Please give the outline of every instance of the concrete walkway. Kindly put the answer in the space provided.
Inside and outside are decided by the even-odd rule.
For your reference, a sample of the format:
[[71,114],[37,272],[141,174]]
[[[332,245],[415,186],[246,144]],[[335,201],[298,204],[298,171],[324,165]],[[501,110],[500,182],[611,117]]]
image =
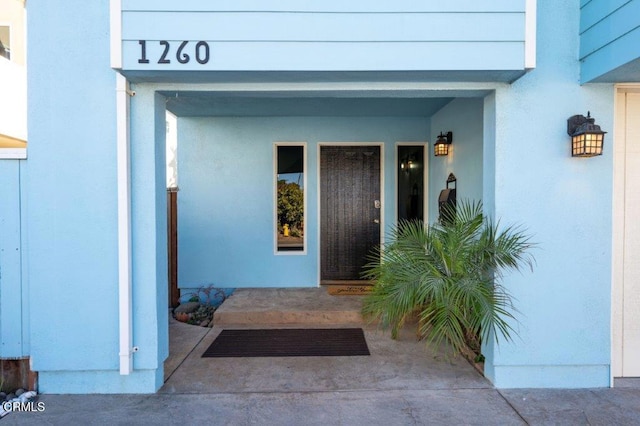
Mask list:
[[[613,389],[569,390],[539,390],[533,389],[497,390],[462,358],[449,358],[445,347],[432,351],[416,340],[412,329],[406,328],[396,342],[374,327],[364,327],[371,357],[216,358],[201,358],[202,353],[223,328],[236,328],[256,326],[238,316],[238,305],[254,305],[256,310],[247,316],[260,322],[259,310],[276,319],[266,297],[252,304],[247,302],[249,293],[240,292],[224,304],[236,299],[226,307],[242,324],[218,326],[209,329],[172,322],[170,326],[171,356],[165,364],[165,385],[156,395],[41,395],[38,401],[44,403],[45,410],[41,412],[10,413],[0,424],[33,425],[105,424],[178,425],[206,424],[221,425],[445,425],[453,424],[502,425],[532,424],[585,425],[640,425],[640,388],[634,380],[628,380]],[[327,308],[346,313],[348,304],[359,305],[359,299],[346,296]],[[288,312],[288,320],[273,326],[298,327],[301,316],[292,312],[290,307],[279,308]],[[295,294],[302,300],[316,303],[306,290]],[[345,313],[343,318],[353,319],[351,314]]]

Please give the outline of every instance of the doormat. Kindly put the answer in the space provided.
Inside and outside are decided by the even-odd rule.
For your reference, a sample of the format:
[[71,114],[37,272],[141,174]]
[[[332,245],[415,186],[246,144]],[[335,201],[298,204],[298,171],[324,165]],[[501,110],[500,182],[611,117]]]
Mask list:
[[327,285],[327,291],[329,295],[339,296],[342,295],[351,295],[358,296],[367,295],[371,292],[372,286],[370,285]]
[[370,356],[362,328],[339,328],[337,329],[224,329],[203,354],[202,357],[284,357],[307,356]]

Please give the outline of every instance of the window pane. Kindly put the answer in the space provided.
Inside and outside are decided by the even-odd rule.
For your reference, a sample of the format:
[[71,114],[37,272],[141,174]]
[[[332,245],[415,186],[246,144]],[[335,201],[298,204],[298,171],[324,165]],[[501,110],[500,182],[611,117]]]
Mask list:
[[304,146],[298,145],[278,145],[277,150],[277,218],[276,223],[277,251],[304,251]]
[[10,26],[4,26],[0,25],[0,57],[5,57],[6,59],[10,59]]

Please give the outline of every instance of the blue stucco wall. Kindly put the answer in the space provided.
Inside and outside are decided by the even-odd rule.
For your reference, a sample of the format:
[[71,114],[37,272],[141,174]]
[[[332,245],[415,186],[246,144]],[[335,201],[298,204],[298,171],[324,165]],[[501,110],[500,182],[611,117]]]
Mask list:
[[[497,387],[588,387],[609,386],[610,344],[612,159],[613,103],[614,91],[611,85],[578,85],[580,69],[577,59],[579,18],[577,2],[538,2],[538,44],[538,67],[509,86],[496,88],[495,99],[487,99],[486,120],[495,122],[495,129],[489,129],[487,134],[495,132],[495,147],[485,146],[485,164],[495,168],[493,182],[486,180],[485,192],[493,190],[495,216],[509,223],[520,223],[526,226],[539,246],[534,252],[537,262],[534,272],[515,273],[505,278],[504,283],[514,296],[520,313],[519,337],[512,343],[486,349],[493,356],[486,373]],[[571,158],[565,120],[575,114],[585,114],[589,109],[603,129],[609,132],[603,156],[587,159]]]
[[483,196],[483,98],[458,98],[451,102],[431,117],[431,148],[439,133],[453,131],[453,139],[449,155],[436,157],[433,154],[433,149],[429,149],[429,192],[431,196],[431,208],[429,214],[429,219],[433,224],[438,218],[437,202],[440,191],[446,187],[446,180],[451,172],[457,177],[456,188],[457,199],[481,201]]
[[[141,348],[134,358],[135,375],[119,376],[117,205],[115,75],[109,64],[109,1],[76,2],[36,0],[28,3],[28,86],[29,158],[26,163],[26,214],[28,251],[30,322],[38,325],[30,329],[32,368],[39,372],[39,390],[49,393],[84,392],[153,392],[162,384],[162,361],[166,353],[167,339],[159,330],[166,327],[166,272],[163,277],[157,269],[166,268],[166,261],[159,264],[156,249],[167,240],[161,212],[156,215],[155,206],[159,201],[153,185],[161,176],[164,183],[164,168],[156,168],[156,162],[164,161],[164,145],[161,154],[144,144],[138,144],[132,154],[136,181],[133,186],[134,252],[134,344]],[[144,140],[163,142],[155,128],[153,103],[155,99],[151,96],[150,106],[134,131],[141,135],[140,128],[149,122],[152,130]],[[164,282],[164,296],[156,296]],[[141,95],[140,103],[150,100]],[[166,210],[166,202],[162,201],[162,212]]]
[[[218,287],[304,287],[318,286],[318,142],[384,142],[384,189],[385,193],[384,220],[387,225],[395,222],[395,141],[424,141],[429,133],[428,119],[419,117],[314,117],[267,117],[253,118],[213,117],[209,118],[181,118],[178,125],[180,190],[178,198],[179,224],[179,282],[181,287],[192,288],[207,284],[213,284]],[[273,143],[286,141],[307,143],[307,252],[303,255],[274,254],[274,182]]]
[[24,160],[0,160],[0,312],[0,358],[18,358],[28,356],[29,352],[29,321],[28,284],[25,267],[23,260],[24,249],[23,220],[24,209],[23,196]]

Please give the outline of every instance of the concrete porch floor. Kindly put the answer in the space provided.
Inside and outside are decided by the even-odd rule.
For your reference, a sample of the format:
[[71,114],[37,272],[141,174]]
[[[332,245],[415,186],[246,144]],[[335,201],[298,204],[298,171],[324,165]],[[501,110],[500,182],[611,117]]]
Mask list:
[[[282,318],[298,321],[305,317],[314,318],[321,305],[327,321],[348,309],[359,311],[361,298],[350,296],[327,296],[322,289],[301,290],[239,290],[224,303],[218,314],[232,312],[236,321],[246,321],[240,325],[217,325],[211,329],[170,321],[170,357],[165,363],[167,381],[157,395],[41,395],[38,400],[47,405],[45,411],[11,413],[0,421],[18,425],[45,424],[92,424],[189,425],[193,424],[238,425],[418,425],[422,424],[515,425],[525,424],[538,425],[635,425],[640,424],[640,387],[633,387],[633,379],[615,389],[496,389],[462,358],[446,359],[441,351],[429,352],[421,342],[416,342],[411,330],[405,330],[397,341],[370,326],[363,327],[371,355],[367,357],[247,358],[200,358],[202,353],[224,327],[266,327],[260,321],[267,317],[274,319],[276,310],[283,312]],[[279,327],[302,326],[292,322],[269,325]],[[340,321],[353,320],[350,313]],[[243,318],[240,314],[243,308],[249,314]]]
[[[369,390],[446,389],[488,389],[492,387],[464,358],[447,356],[443,347],[433,351],[417,340],[412,328],[406,327],[398,340],[392,340],[388,331],[382,331],[373,325],[365,325],[360,314],[362,296],[329,296],[323,288],[313,289],[257,289],[237,290],[216,312],[213,329],[209,329],[187,325],[173,321],[170,327],[170,357],[165,364],[165,384],[160,392],[165,393],[309,392]],[[201,358],[202,354],[224,328],[277,328],[351,327],[355,325],[364,328],[371,356],[335,357],[220,358]]]
[[[249,289],[236,291],[216,312],[216,325],[209,329],[172,322],[170,328],[171,356],[165,365],[167,380],[156,398],[167,403],[166,396],[186,404],[185,396],[190,395],[190,404],[201,407],[209,401],[215,401],[214,407],[191,419],[211,419],[206,413],[215,413],[221,424],[331,424],[352,425],[403,424],[631,424],[640,424],[640,388],[620,381],[615,389],[496,389],[463,358],[445,356],[445,347],[435,351],[416,339],[413,328],[405,326],[398,340],[392,340],[388,331],[381,331],[375,326],[363,324],[360,312],[363,298],[359,296],[329,296],[324,289]],[[351,357],[213,358],[200,358],[204,351],[224,328],[309,327],[342,327],[363,326],[371,355]]]

